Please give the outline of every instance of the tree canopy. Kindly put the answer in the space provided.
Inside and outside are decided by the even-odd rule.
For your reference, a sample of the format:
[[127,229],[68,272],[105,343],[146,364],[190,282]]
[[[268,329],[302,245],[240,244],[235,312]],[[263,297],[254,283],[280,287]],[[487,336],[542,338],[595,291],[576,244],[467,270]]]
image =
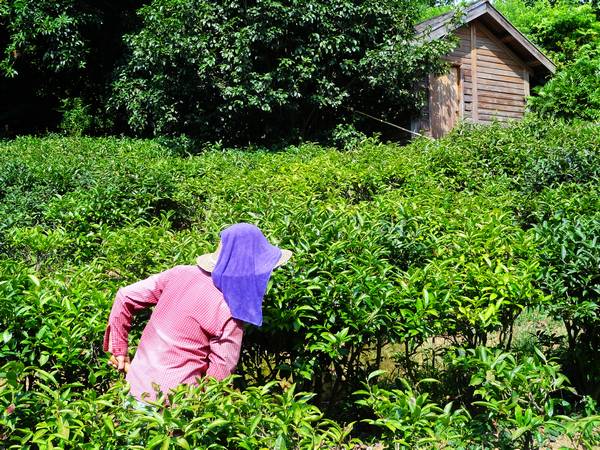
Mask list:
[[125,37],[131,53],[115,84],[114,103],[125,111],[130,125],[135,131],[157,134],[184,133],[210,139],[225,137],[234,141],[258,141],[275,137],[317,137],[348,115],[348,108],[355,108],[395,120],[404,112],[415,110],[420,101],[414,86],[430,72],[442,70],[441,56],[451,47],[447,42],[420,43],[413,40],[413,31],[415,4],[412,0],[351,1],[347,0],[273,1],[238,3],[202,0],[155,0],[140,10],[143,26],[140,31]]
[[[9,128],[11,133],[28,133],[55,129],[60,123],[64,108],[83,103],[94,117],[97,128],[108,119],[104,112],[114,70],[121,60],[124,50],[122,39],[123,33],[136,27],[135,11],[142,5],[143,0],[104,0],[98,1],[80,0],[7,0],[0,3],[0,93],[5,101],[0,108],[0,126]],[[104,126],[114,127],[114,119]]]
[[[6,0],[0,3],[0,94],[4,100],[0,108],[0,136],[62,130],[69,134],[184,135],[232,144],[323,139],[340,123],[350,134],[356,125],[365,132],[380,131],[369,118],[365,123],[357,110],[398,124],[419,109],[423,94],[417,85],[429,73],[444,70],[439,57],[450,48],[452,42],[415,43],[412,30],[414,23],[453,7],[444,0],[302,0],[256,0],[240,2],[197,0],[82,0]],[[558,64],[559,72],[531,103],[531,109],[545,115],[588,119],[599,116],[595,88],[600,82],[595,65],[600,32],[597,3],[571,0],[496,0],[495,6]]]

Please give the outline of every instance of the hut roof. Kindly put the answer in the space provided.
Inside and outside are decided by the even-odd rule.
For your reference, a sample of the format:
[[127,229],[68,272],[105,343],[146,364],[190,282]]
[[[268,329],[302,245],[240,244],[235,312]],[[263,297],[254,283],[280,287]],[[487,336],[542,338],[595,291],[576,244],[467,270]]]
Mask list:
[[415,25],[416,36],[428,40],[434,40],[445,36],[459,27],[477,19],[482,23],[516,54],[521,58],[523,62],[533,70],[537,75],[546,76],[555,72],[556,68],[555,64],[547,57],[528,39],[518,30],[487,0],[479,0],[469,5],[459,12],[460,16],[456,17],[457,12],[453,11],[437,16]]

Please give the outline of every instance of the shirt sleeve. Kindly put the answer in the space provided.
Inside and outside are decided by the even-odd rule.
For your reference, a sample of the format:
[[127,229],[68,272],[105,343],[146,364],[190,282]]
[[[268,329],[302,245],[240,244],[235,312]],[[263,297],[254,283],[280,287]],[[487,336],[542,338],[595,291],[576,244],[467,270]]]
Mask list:
[[125,287],[118,290],[112,307],[104,337],[103,347],[105,352],[109,350],[109,339],[111,340],[112,354],[116,356],[123,355],[127,355],[128,349],[128,337],[131,326],[131,321],[134,313],[146,307],[154,305],[157,303],[164,288],[169,278],[176,268],[174,268],[161,273],[153,275],[145,279]]
[[209,365],[205,376],[210,376],[218,380],[222,380],[234,372],[239,359],[243,334],[243,327],[242,322],[232,318],[225,323],[221,336],[214,338],[210,342]]

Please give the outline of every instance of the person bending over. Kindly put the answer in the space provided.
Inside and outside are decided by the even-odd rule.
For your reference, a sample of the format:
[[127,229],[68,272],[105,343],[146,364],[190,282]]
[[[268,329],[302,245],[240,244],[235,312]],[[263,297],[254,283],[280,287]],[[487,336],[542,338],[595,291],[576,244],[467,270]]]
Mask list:
[[[290,259],[292,252],[272,246],[259,229],[252,224],[238,223],[221,231],[221,239],[216,251],[198,257],[195,265],[180,265],[123,288],[117,292],[105,332],[103,346],[111,355],[109,364],[126,374],[126,379],[130,386],[130,394],[139,401],[156,401],[155,384],[164,393],[181,384],[195,384],[198,377],[208,376],[221,380],[233,372],[239,360],[244,323],[262,326],[262,300],[273,269],[284,264]],[[128,336],[133,315],[138,311],[154,304],[154,309],[141,337],[135,356],[130,363],[128,355]]]

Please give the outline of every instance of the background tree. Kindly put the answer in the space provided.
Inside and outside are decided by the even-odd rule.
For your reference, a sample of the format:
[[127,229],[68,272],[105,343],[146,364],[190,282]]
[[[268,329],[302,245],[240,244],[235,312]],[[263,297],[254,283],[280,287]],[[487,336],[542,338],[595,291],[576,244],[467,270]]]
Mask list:
[[[8,0],[0,3],[0,93],[4,101],[0,107],[0,133],[9,134],[40,131],[54,129],[61,120],[63,114],[71,118],[64,125],[77,128],[87,125],[86,131],[90,132],[92,127],[110,126],[103,112],[110,85],[112,73],[123,52],[122,36],[125,31],[131,31],[135,24],[134,11],[142,4],[143,0],[105,0],[97,1],[55,0]],[[78,117],[77,123],[73,124],[73,120]]]
[[579,2],[572,0],[561,0],[553,2],[546,0],[529,1],[525,0],[499,0],[494,4],[510,21],[548,54],[558,65],[570,62],[577,58],[578,52],[583,45],[596,42],[600,39],[600,21],[596,18],[597,11],[593,4]]
[[130,125],[138,134],[186,134],[205,139],[238,142],[320,137],[340,121],[353,120],[347,109],[352,108],[395,121],[418,108],[419,96],[414,87],[427,73],[443,68],[439,56],[451,48],[448,42],[421,44],[413,41],[413,26],[419,7],[414,0],[349,1],[339,0],[232,2],[199,0],[156,0],[139,11],[143,26],[139,32],[126,36],[130,56],[116,80],[112,104],[126,113]]
[[540,89],[537,96],[530,98],[529,102],[531,109],[543,115],[559,117],[568,119],[577,118],[596,122],[600,120],[600,46],[587,45],[578,52],[578,57],[559,71],[547,84]]

